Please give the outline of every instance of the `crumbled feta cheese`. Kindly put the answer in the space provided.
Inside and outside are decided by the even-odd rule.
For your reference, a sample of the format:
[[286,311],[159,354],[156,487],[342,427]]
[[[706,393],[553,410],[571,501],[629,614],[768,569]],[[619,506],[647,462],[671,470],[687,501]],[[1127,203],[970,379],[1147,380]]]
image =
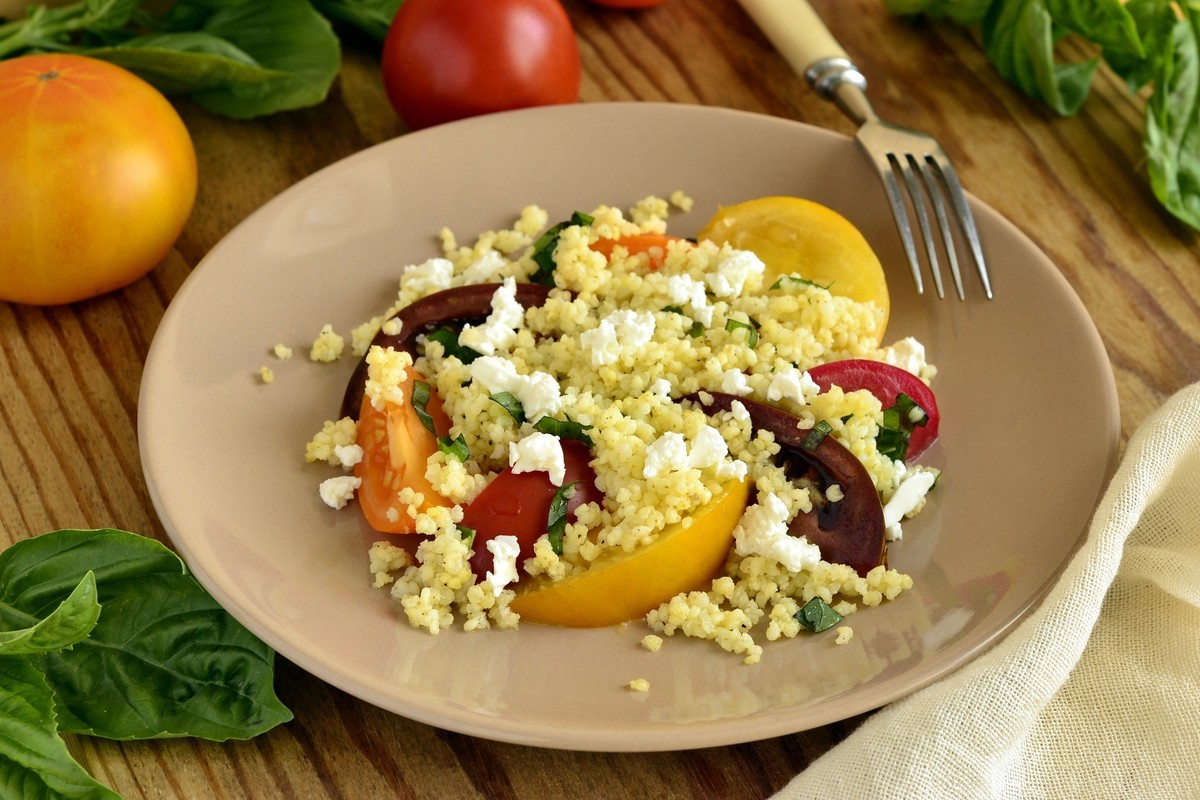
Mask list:
[[730,394],[742,396],[750,394],[753,391],[748,382],[748,378],[744,372],[736,368],[732,368],[724,371],[721,378],[721,391]]
[[425,295],[450,288],[454,269],[452,262],[444,258],[432,258],[420,264],[409,266],[401,275],[400,285],[401,291],[410,292],[416,295]]
[[494,250],[488,250],[468,266],[461,274],[461,284],[468,285],[494,282],[498,280],[500,272],[508,263],[500,253]]
[[692,440],[688,455],[688,466],[700,469],[716,466],[716,475],[721,478],[743,479],[748,471],[748,466],[744,461],[728,459],[729,449],[724,439],[715,428],[705,427]]
[[901,368],[920,378],[927,367],[925,346],[918,340],[913,337],[907,337],[883,349],[883,361],[887,363]]
[[486,542],[486,548],[493,556],[493,569],[486,572],[486,580],[491,583],[494,595],[498,597],[505,587],[512,583],[516,583],[519,579],[516,563],[520,550],[520,546],[516,536],[508,535],[498,535]]
[[670,399],[672,388],[670,382],[663,378],[659,378],[650,385],[649,390],[652,393],[663,399]]
[[682,434],[668,431],[664,433],[647,447],[643,477],[648,478],[659,477],[670,472],[687,468],[689,458],[687,444]]
[[514,473],[544,471],[548,473],[552,484],[556,486],[562,486],[565,476],[565,461],[561,441],[556,435],[539,432],[535,432],[516,442],[509,443],[509,465]]
[[752,252],[743,250],[729,250],[720,257],[714,270],[705,276],[707,285],[715,296],[725,298],[732,298],[741,294],[746,283],[752,275],[762,275],[766,267],[759,257]]
[[511,361],[498,356],[480,356],[470,366],[470,374],[473,380],[479,381],[490,394],[509,392],[521,402],[527,419],[535,422],[542,416],[555,416],[561,408],[561,391],[558,383],[553,376],[545,372],[537,371],[529,375],[521,375]]
[[335,332],[330,324],[325,324],[321,329],[310,350],[310,360],[320,362],[331,362],[337,360],[343,351],[345,342],[344,338]]
[[351,474],[329,478],[322,482],[319,487],[319,495],[324,503],[331,508],[336,509],[344,508],[353,497],[355,492],[361,486],[361,480]]
[[625,351],[635,351],[648,343],[653,336],[656,325],[654,315],[649,312],[633,312],[624,308],[610,313],[600,320],[596,327],[581,334],[579,340],[582,347],[589,352],[592,366],[602,366],[615,363]]
[[734,532],[736,552],[741,556],[757,555],[776,560],[792,573],[817,565],[821,558],[819,547],[808,542],[806,538],[791,536],[788,531],[789,509],[775,494],[768,494],[761,502],[748,507]]
[[740,402],[736,400],[731,402],[730,411],[734,419],[740,423],[749,423],[751,419],[748,409]]
[[510,277],[494,292],[491,301],[491,311],[486,321],[479,326],[464,325],[459,336],[459,342],[485,355],[494,355],[497,350],[506,350],[510,348],[524,322],[524,308],[516,299],[516,280]]
[[351,444],[349,445],[335,445],[334,452],[336,459],[340,462],[343,467],[350,468],[360,463],[364,455],[362,447],[357,444]]
[[704,283],[686,275],[671,275],[666,278],[666,288],[669,299],[675,304],[682,306],[690,306],[693,315],[696,320],[706,326],[711,326],[713,317],[713,309],[709,304]]
[[809,398],[813,397],[820,393],[820,387],[811,378],[808,372],[799,370],[790,365],[784,369],[776,372],[767,389],[767,398],[769,402],[775,402],[782,399],[790,400],[798,404],[806,404]]
[[888,541],[896,541],[902,538],[901,520],[907,515],[921,507],[927,493],[936,481],[937,473],[933,471],[922,470],[909,472],[903,477],[894,493],[883,508],[885,534]]

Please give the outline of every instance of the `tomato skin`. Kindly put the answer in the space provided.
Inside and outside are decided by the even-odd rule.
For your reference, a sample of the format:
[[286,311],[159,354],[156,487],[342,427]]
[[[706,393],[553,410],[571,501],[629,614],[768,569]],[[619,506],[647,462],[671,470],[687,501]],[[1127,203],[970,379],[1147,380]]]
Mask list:
[[925,426],[914,427],[905,460],[911,462],[927,450],[937,438],[940,421],[940,416],[935,395],[929,387],[913,374],[901,368],[890,364],[863,359],[850,359],[819,365],[808,370],[808,374],[824,393],[834,384],[846,391],[869,390],[886,409],[894,404],[898,393],[905,393],[924,410],[929,418]]
[[[520,547],[517,565],[534,555],[534,542],[547,531],[548,516],[553,497],[559,488],[550,481],[548,473],[542,471],[515,473],[509,468],[497,475],[488,485],[463,511],[462,525],[475,531],[471,564],[473,572],[481,580],[493,569],[494,557],[485,544],[500,534],[516,536]],[[577,482],[574,493],[567,503],[569,517],[579,505],[589,502],[599,502],[604,496],[595,485],[596,475],[590,465],[591,455],[586,445],[576,440],[562,440],[565,469],[564,486]]]
[[667,0],[590,0],[593,4],[613,8],[631,9],[640,8],[647,8],[663,4]]
[[504,110],[577,101],[581,78],[581,62],[573,28],[559,0],[406,0],[397,12],[384,43],[381,64],[384,85],[392,105],[406,126],[414,130],[458,119]]
[[648,267],[652,272],[661,268],[665,260],[667,248],[672,241],[679,241],[683,238],[664,234],[633,234],[614,239],[602,238],[590,245],[590,249],[603,255],[610,260],[614,249],[617,245],[625,248],[629,255],[646,254],[648,258]]
[[188,131],[172,105],[154,88],[123,68],[98,60],[70,54],[39,54],[0,61],[0,257],[0,300],[43,305],[61,304],[93,297],[126,285],[146,274],[166,256],[190,215],[197,188],[196,156]]
[[[398,494],[406,486],[424,495],[421,511],[436,505],[450,505],[449,501],[435,490],[425,477],[426,465],[429,457],[438,451],[437,436],[424,427],[411,403],[387,404],[383,411],[375,409],[369,398],[364,397],[359,415],[357,441],[364,451],[363,459],[354,467],[355,476],[362,480],[357,495],[364,517],[372,528],[380,532],[401,534],[415,532],[415,522],[407,512],[407,506],[399,501]],[[432,391],[426,407],[438,431],[447,432],[451,424],[438,395]],[[417,373],[413,372],[413,380],[424,380]]]

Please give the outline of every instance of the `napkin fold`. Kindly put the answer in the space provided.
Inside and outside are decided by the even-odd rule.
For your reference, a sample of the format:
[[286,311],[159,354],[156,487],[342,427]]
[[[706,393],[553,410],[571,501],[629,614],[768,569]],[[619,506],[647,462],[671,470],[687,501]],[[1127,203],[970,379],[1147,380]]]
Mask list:
[[777,800],[808,798],[1100,798],[1200,798],[1200,384],[1179,391],[1134,434],[1093,518],[1087,538],[1047,597],[1029,617],[991,651],[936,683],[877,712],[844,741],[816,761],[775,796]]

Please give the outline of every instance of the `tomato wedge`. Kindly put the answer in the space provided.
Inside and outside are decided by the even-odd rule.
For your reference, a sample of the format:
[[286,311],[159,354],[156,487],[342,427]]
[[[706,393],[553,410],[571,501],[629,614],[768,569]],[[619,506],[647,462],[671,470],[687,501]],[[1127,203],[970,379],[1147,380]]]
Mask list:
[[[400,403],[388,403],[383,411],[375,409],[369,398],[364,397],[361,403],[356,442],[363,448],[364,456],[355,469],[355,474],[362,482],[357,495],[363,514],[372,528],[385,533],[415,533],[415,522],[408,514],[406,504],[400,502],[398,493],[407,486],[424,495],[421,511],[436,506],[450,505],[450,501],[438,493],[424,476],[428,458],[438,451],[437,436],[425,427],[410,400]],[[439,396],[432,389],[426,408],[438,431],[449,431],[451,423],[444,410]],[[423,380],[414,370],[409,381]]]
[[653,271],[660,269],[663,265],[669,244],[683,238],[664,234],[633,234],[614,239],[600,238],[590,246],[591,249],[604,255],[606,259],[611,259],[612,253],[615,247],[620,246],[626,249],[630,255],[645,253],[649,259],[649,268]]
[[885,409],[895,405],[898,395],[903,393],[913,400],[928,416],[927,424],[913,428],[905,459],[912,462],[928,449],[938,437],[940,415],[934,394],[927,385],[911,373],[899,367],[887,363],[861,359],[849,359],[819,365],[808,370],[809,377],[824,391],[835,385],[848,392],[866,389],[879,400]]
[[[546,471],[514,473],[510,468],[503,471],[464,509],[461,525],[475,531],[471,564],[473,572],[481,580],[493,569],[494,557],[486,546],[488,541],[500,535],[517,536],[520,548],[518,564],[533,556],[535,541],[546,532],[551,504],[559,488],[552,483]],[[567,505],[568,518],[580,504],[598,502],[604,497],[595,484],[596,476],[590,465],[591,455],[585,443],[574,440],[562,440],[565,469],[564,487],[575,482],[575,490]]]

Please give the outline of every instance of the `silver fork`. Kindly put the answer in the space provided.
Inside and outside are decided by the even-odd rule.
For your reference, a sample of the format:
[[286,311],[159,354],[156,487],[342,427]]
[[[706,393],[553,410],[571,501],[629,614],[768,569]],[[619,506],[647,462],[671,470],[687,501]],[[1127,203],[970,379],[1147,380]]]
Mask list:
[[832,102],[859,126],[855,137],[861,149],[867,154],[882,180],[918,293],[924,294],[922,270],[909,213],[911,208],[924,246],[925,255],[938,297],[945,297],[937,242],[928,212],[931,208],[942,246],[959,299],[966,298],[955,235],[950,222],[952,216],[970,252],[988,300],[994,297],[975,221],[958,176],[940,145],[932,136],[879,119],[865,94],[866,80],[805,0],[738,0],[797,73],[802,74],[819,96]]

